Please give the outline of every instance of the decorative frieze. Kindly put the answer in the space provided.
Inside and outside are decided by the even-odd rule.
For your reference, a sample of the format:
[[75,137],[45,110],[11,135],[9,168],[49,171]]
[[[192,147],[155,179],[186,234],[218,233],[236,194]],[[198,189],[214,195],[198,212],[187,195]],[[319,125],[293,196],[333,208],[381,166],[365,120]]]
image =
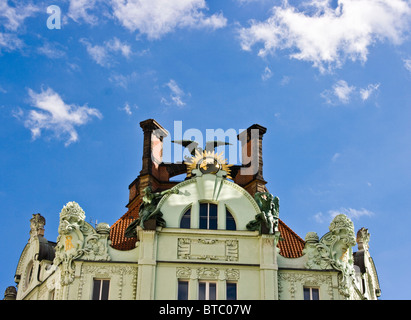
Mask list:
[[176,267],[176,277],[179,279],[188,279],[211,280],[223,280],[238,281],[240,277],[240,270],[238,269],[230,268],[226,269],[214,267],[202,267],[198,268],[184,267]]

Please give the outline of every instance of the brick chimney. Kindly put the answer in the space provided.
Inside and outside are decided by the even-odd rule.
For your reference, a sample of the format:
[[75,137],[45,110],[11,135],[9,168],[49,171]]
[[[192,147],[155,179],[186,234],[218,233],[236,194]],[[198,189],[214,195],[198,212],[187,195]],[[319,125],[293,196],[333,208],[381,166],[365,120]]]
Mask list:
[[163,164],[163,139],[168,136],[168,131],[164,128],[154,119],[148,119],[139,123],[141,128],[142,128],[144,136],[143,141],[143,145],[142,168],[139,175],[129,186],[129,204],[126,206],[130,209],[133,202],[142,194],[145,187],[151,186],[154,191],[169,189],[177,183],[175,182],[170,182],[170,178],[175,175],[185,172],[185,165],[177,165],[180,169],[173,168],[173,164]]
[[254,124],[244,131],[240,133],[237,137],[241,144],[242,158],[242,165],[235,168],[234,182],[240,185],[252,195],[253,195],[257,192],[262,192],[266,191],[265,184],[267,183],[263,177],[263,165],[262,144],[263,136],[267,130],[266,128],[258,124]]

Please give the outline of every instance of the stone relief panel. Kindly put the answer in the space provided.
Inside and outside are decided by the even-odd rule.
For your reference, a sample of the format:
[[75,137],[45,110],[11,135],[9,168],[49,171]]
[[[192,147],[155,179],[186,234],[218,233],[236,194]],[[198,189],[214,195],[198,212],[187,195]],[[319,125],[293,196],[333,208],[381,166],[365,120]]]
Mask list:
[[208,239],[179,238],[178,241],[177,255],[178,259],[193,260],[204,260],[227,261],[238,261],[239,253],[239,247],[238,240],[230,240]]

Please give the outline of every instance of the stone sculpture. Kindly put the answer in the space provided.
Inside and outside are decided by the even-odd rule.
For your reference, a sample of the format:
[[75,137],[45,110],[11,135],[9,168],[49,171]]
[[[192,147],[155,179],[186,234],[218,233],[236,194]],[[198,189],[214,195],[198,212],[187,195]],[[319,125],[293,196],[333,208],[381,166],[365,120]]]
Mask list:
[[139,210],[139,217],[131,223],[127,228],[125,232],[125,237],[129,238],[133,238],[137,236],[136,228],[139,226],[143,229],[145,229],[144,223],[151,219],[155,219],[156,225],[165,227],[165,222],[163,218],[162,219],[162,214],[158,205],[160,201],[165,195],[170,194],[177,194],[179,191],[176,189],[171,189],[160,192],[153,193],[151,187],[149,186],[144,189],[145,194],[142,199],[142,203]]

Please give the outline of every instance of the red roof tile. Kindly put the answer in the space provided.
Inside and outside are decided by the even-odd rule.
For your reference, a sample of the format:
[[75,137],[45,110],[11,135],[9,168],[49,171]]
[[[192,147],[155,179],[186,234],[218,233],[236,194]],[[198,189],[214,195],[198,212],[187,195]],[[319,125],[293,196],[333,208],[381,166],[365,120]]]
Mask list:
[[110,234],[111,246],[116,249],[125,251],[135,248],[136,238],[125,238],[124,233],[129,224],[133,221],[138,217],[139,208],[141,204],[142,200],[137,200],[137,203],[131,208],[119,219],[111,226],[110,230]]
[[278,242],[278,246],[280,250],[280,255],[281,255],[287,258],[296,258],[302,256],[302,250],[304,249],[305,241],[301,238],[290,228],[280,219],[279,221],[280,241]]

